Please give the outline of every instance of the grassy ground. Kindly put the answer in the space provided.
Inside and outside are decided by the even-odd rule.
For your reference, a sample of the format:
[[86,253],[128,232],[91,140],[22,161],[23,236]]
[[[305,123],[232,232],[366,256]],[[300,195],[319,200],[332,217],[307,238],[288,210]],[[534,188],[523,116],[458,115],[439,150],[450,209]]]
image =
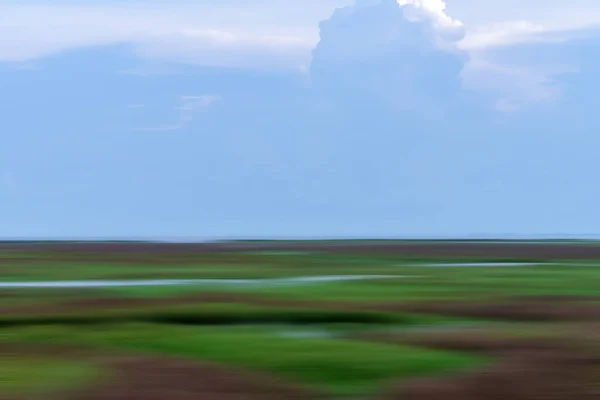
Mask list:
[[[571,323],[597,323],[599,305],[600,261],[558,259],[507,254],[501,261],[534,262],[538,265],[513,267],[434,267],[435,263],[492,262],[500,259],[467,253],[427,257],[378,250],[351,251],[356,242],[343,242],[343,248],[318,247],[314,251],[270,248],[215,251],[135,249],[124,251],[56,248],[49,244],[38,247],[0,249],[0,282],[125,279],[265,279],[333,275],[395,275],[399,278],[324,283],[241,285],[204,285],[78,289],[0,289],[0,342],[47,346],[74,345],[112,354],[169,356],[197,362],[207,361],[249,372],[257,371],[336,397],[349,398],[358,393],[364,398],[375,397],[388,383],[423,376],[437,376],[494,363],[494,355],[426,348],[430,346],[413,339],[420,332],[440,334],[475,326],[484,329],[480,335],[510,337],[524,332],[535,338],[554,332],[565,338],[572,334],[562,320],[572,315]],[[86,382],[90,370],[65,358],[33,360],[25,354],[0,360],[0,396],[26,398]],[[360,339],[365,334],[393,336],[392,343],[375,343]]]
[[0,393],[5,396],[47,396],[56,393],[88,384],[100,374],[97,368],[82,362],[49,357],[45,358],[29,356],[25,357],[0,357]]
[[151,352],[217,362],[270,372],[337,394],[348,394],[373,390],[375,385],[394,378],[411,377],[437,373],[474,366],[481,360],[476,357],[453,352],[422,349],[408,346],[402,347],[331,338],[296,337],[279,334],[273,328],[242,326],[235,329],[219,327],[191,327],[156,325],[122,325],[118,326],[97,326],[93,328],[74,328],[56,327],[9,331],[3,336],[2,341],[25,341],[65,344],[91,345],[104,348]]

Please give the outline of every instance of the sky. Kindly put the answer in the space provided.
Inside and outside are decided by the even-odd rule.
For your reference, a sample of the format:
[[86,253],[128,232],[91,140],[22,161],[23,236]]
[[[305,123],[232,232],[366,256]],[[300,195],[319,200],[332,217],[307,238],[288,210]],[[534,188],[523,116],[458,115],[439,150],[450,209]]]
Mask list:
[[596,211],[600,119],[595,107],[600,81],[600,2],[588,0],[554,1],[543,0],[305,0],[299,3],[280,0],[119,0],[0,0],[0,238],[183,238],[438,237],[585,235],[600,234],[600,215]]

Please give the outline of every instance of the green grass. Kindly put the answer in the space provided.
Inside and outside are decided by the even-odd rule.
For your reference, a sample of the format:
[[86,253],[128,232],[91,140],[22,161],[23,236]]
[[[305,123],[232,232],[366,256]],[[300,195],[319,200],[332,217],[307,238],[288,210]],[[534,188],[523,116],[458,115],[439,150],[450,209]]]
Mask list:
[[[393,299],[402,300],[467,297],[498,296],[528,294],[592,294],[598,291],[594,281],[600,278],[600,264],[597,260],[586,267],[585,262],[577,261],[577,265],[560,264],[529,267],[499,268],[426,268],[417,266],[424,263],[464,262],[490,262],[494,259],[452,258],[428,259],[375,254],[352,255],[326,252],[297,254],[291,253],[248,252],[225,254],[171,254],[167,255],[89,254],[38,252],[0,252],[4,259],[0,269],[0,281],[127,279],[194,279],[198,278],[237,279],[270,278],[337,274],[410,275],[424,276],[419,279],[402,279],[391,281],[373,281],[302,285],[282,288],[274,287],[256,288],[234,287],[236,291],[263,291],[277,296],[312,299],[369,300]],[[200,285],[183,287],[119,288],[110,292],[136,296],[172,296],[193,291],[218,291],[218,288]],[[512,260],[517,261],[547,261],[543,260]]]
[[440,351],[403,346],[392,346],[347,340],[322,338],[291,338],[278,335],[271,329],[255,327],[217,328],[178,327],[162,325],[122,325],[90,328],[69,329],[65,327],[24,329],[6,332],[1,338],[5,340],[30,340],[57,343],[65,342],[99,346],[109,348],[167,354],[234,365],[268,372],[338,394],[346,394],[372,391],[387,380],[442,373],[462,368],[474,367],[483,361],[479,358],[452,352]]
[[[597,281],[600,277],[600,267],[564,266],[557,266],[502,268],[419,268],[399,267],[393,270],[380,268],[374,269],[346,269],[343,273],[382,274],[391,274],[421,276],[420,278],[373,280],[308,284],[292,286],[238,287],[227,288],[226,290],[249,293],[258,293],[278,298],[302,300],[330,300],[354,302],[391,302],[454,299],[471,299],[494,298],[508,296],[557,294],[570,295],[598,295]],[[169,297],[196,292],[217,292],[224,289],[204,287],[187,286],[183,287],[143,287],[110,289],[113,294],[136,297]]]
[[[49,254],[47,260],[35,260],[17,264],[3,263],[0,267],[0,281],[123,279],[204,278],[232,279],[271,278],[324,275],[408,275],[420,278],[321,283],[280,286],[222,286],[198,285],[147,287],[128,287],[79,291],[79,295],[84,296],[88,293],[96,295],[141,297],[173,297],[191,293],[230,291],[253,293],[286,299],[311,300],[335,300],[353,302],[409,301],[455,299],[478,299],[508,296],[557,294],[572,295],[593,295],[598,293],[596,282],[600,279],[600,262],[579,262],[575,265],[557,264],[527,267],[489,268],[430,268],[417,266],[424,262],[448,262],[454,260],[412,260],[399,257],[371,255],[354,256],[339,254],[318,253],[302,255],[259,255],[246,254],[224,255],[197,255],[192,260],[160,259],[156,262],[138,260],[140,264],[129,264],[120,259],[102,262],[91,259],[69,259],[59,262]],[[36,297],[40,290],[0,290],[0,293],[31,293],[30,297]],[[61,290],[54,293],[69,294],[68,290]],[[491,261],[479,259],[469,261]],[[0,305],[4,302],[0,295]]]
[[45,398],[53,393],[60,392],[82,386],[94,380],[98,375],[97,368],[86,363],[59,359],[26,357],[28,358],[0,357],[0,397],[23,396],[44,396]]

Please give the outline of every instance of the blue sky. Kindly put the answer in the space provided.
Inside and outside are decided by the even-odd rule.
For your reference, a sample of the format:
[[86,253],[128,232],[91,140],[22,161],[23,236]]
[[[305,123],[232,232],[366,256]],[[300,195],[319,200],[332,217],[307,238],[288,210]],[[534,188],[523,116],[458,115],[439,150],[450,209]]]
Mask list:
[[600,121],[594,106],[599,84],[600,5],[597,1],[577,0],[549,5],[548,1],[426,0],[310,0],[128,1],[0,0],[0,104],[2,112],[0,138],[0,237],[143,237],[154,238],[361,236],[370,237],[583,234],[598,233],[600,218],[595,211],[600,188],[596,183]]

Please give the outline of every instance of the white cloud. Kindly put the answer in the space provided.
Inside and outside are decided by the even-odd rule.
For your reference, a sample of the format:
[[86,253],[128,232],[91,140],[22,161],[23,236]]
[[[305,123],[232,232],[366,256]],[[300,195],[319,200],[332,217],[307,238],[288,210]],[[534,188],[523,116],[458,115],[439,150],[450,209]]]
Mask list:
[[504,0],[500,1],[470,0],[450,0],[449,3],[452,8],[451,14],[465,23],[469,27],[469,31],[482,26],[506,23],[512,21],[527,21],[535,25],[539,25],[549,30],[565,30],[578,29],[600,23],[600,3],[596,0],[577,0],[561,1],[535,0]]
[[444,37],[453,40],[461,40],[464,36],[464,24],[460,21],[454,19],[447,14],[446,10],[447,6],[444,0],[396,0],[403,7],[404,13],[406,18],[412,21],[431,21],[438,32]]
[[[107,2],[105,6],[96,6],[74,1],[49,2],[25,1],[4,2],[0,7],[0,61],[28,61],[60,52],[88,46],[121,43],[133,43],[142,55],[217,66],[288,67],[299,68],[308,64],[311,50],[318,41],[318,22],[330,14],[336,6],[348,5],[353,0],[327,0],[295,2],[280,0],[256,0],[252,2],[219,1],[194,2],[183,0],[168,2],[149,1]],[[460,38],[466,30],[467,35],[461,46],[469,51],[530,40],[548,40],[546,33],[559,32],[585,28],[600,23],[600,4],[595,0],[575,0],[549,5],[544,0],[505,0],[498,2],[475,0],[455,0],[450,2],[451,12],[443,0],[394,0],[404,6],[405,17],[414,21],[430,20],[440,35],[447,38]],[[354,9],[380,4],[382,0],[357,0]]]
[[[550,24],[546,26],[526,20],[495,22],[468,29],[463,40],[464,25],[446,11],[446,2],[439,0],[358,0],[355,5],[338,10],[331,19],[321,24],[321,41],[313,54],[312,76],[314,84],[330,93],[337,93],[341,102],[354,97],[366,101],[376,99],[404,110],[430,110],[450,104],[454,95],[462,89],[477,92],[478,96],[488,101],[488,108],[503,112],[514,112],[534,106],[557,104],[569,87],[560,79],[564,74],[578,72],[579,57],[576,50],[564,52],[583,33],[567,29],[570,25]],[[554,48],[562,50],[556,56]]]
[[186,7],[118,6],[97,7],[87,6],[26,6],[0,5],[0,14],[4,20],[0,24],[0,61],[23,62],[74,49],[92,46],[127,43],[135,46],[140,54],[149,57],[222,66],[263,67],[272,65],[295,68],[307,62],[311,49],[317,41],[316,26],[309,29],[296,26],[265,24],[260,26],[247,22],[249,18],[243,10],[226,14],[208,13],[206,8],[190,6]]
[[166,59],[179,62],[219,67],[243,67],[267,69],[272,68],[291,68],[296,69],[307,64],[309,60],[309,54],[315,43],[314,39],[305,37],[282,34],[280,35],[239,33],[220,30],[194,28],[196,29],[182,29],[181,31],[136,41],[136,51],[138,55],[145,57]]
[[501,46],[509,46],[515,44],[532,41],[537,41],[552,40],[552,37],[545,37],[542,33],[546,32],[545,28],[541,25],[522,20],[524,21],[511,21],[498,23],[494,23],[472,29],[470,29],[464,40],[461,41],[460,47],[466,50],[473,51]]
[[[0,5],[0,61],[10,61],[23,66],[31,61],[53,54],[96,45],[131,44],[140,57],[218,67],[244,67],[264,69],[281,68],[305,71],[311,60],[311,52],[319,41],[317,24],[321,16],[330,14],[335,6],[348,5],[353,0],[325,0],[296,3],[280,0],[257,0],[249,3],[220,1],[194,2],[182,1],[166,2],[110,2],[105,6],[67,5],[83,3],[68,2],[53,6],[35,5],[13,2]],[[561,90],[552,83],[557,69],[564,70],[565,65],[541,65],[534,60],[535,56],[500,60],[495,57],[495,52],[527,43],[566,43],[573,37],[573,30],[600,23],[600,2],[589,0],[575,0],[549,6],[541,0],[505,0],[501,2],[483,2],[479,0],[452,0],[448,6],[444,0],[356,0],[355,5],[339,10],[336,14],[340,16],[387,4],[388,20],[381,16],[382,27],[357,26],[335,39],[330,35],[325,40],[336,44],[324,54],[319,48],[315,54],[333,64],[355,63],[375,57],[398,57],[389,43],[405,36],[404,48],[441,49],[451,52],[457,48],[469,54],[471,61],[463,75],[467,87],[498,94],[499,100],[506,101],[507,92],[520,99],[517,103],[546,101],[559,95]],[[397,73],[392,87],[413,87],[407,74]],[[418,63],[394,61],[398,71],[416,69]],[[399,23],[395,11],[396,4],[400,5],[404,19],[415,23],[411,26]],[[384,84],[379,89],[387,96],[391,93]],[[413,88],[412,92],[415,99],[424,97]],[[419,25],[425,28],[415,35],[412,31]],[[129,73],[149,73],[145,69]],[[375,76],[368,79],[382,80]]]
[[568,87],[560,78],[566,74],[578,73],[583,54],[578,44],[583,37],[597,36],[596,30],[584,31],[551,31],[539,25],[534,25],[525,21],[508,24],[494,25],[467,37],[459,46],[469,52],[471,58],[462,74],[465,87],[497,96],[500,106],[496,109],[507,110],[506,104],[510,104],[511,111],[537,105],[554,103],[561,100]]
[[[532,106],[560,101],[563,94],[568,87],[559,80],[563,74],[578,71],[581,55],[576,52],[576,43],[581,36],[595,31],[600,24],[600,3],[594,0],[573,0],[568,2],[554,3],[550,6],[545,0],[505,0],[501,2],[483,2],[479,0],[464,0],[452,2],[458,14],[467,21],[466,37],[459,43],[459,47],[469,53],[471,60],[463,73],[465,87],[493,94],[497,98],[496,109],[503,111],[511,111],[522,110]],[[561,54],[548,55],[557,52]]]

